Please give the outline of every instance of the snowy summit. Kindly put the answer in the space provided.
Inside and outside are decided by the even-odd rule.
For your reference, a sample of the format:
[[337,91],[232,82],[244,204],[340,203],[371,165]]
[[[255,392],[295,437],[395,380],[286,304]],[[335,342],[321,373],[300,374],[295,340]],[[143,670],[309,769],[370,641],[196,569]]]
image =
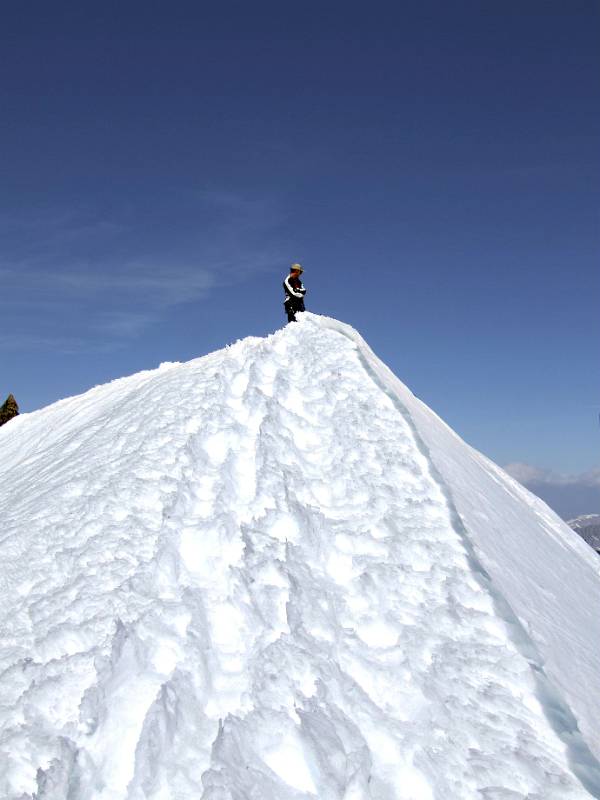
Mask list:
[[5,800],[514,800],[581,800],[600,797],[600,561],[597,555],[544,504],[456,435],[382,364],[352,327],[308,313],[266,339],[250,338],[206,357],[131,376],[12,420],[0,430],[0,797]]

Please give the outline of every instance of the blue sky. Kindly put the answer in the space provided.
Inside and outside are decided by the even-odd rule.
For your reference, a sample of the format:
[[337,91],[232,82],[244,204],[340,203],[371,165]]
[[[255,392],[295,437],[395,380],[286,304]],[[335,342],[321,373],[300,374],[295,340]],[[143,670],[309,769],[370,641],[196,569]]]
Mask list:
[[600,8],[598,2],[424,0],[418,3],[53,3],[13,4],[4,8],[0,38],[0,267],[2,311],[0,393],[14,392],[24,412],[121,375],[210,352],[240,337],[270,333],[284,323],[281,282],[291,260],[304,263],[308,308],[352,323],[397,374],[469,442],[501,464],[519,462],[562,473],[582,473],[600,466],[599,270],[600,114],[598,99]]

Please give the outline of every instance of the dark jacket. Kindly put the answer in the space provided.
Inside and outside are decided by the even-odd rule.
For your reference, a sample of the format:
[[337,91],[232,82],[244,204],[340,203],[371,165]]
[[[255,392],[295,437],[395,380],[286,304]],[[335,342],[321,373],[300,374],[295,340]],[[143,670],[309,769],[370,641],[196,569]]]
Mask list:
[[283,286],[286,298],[284,302],[293,306],[300,305],[301,300],[303,306],[303,301],[306,291],[299,277],[288,275],[283,282]]

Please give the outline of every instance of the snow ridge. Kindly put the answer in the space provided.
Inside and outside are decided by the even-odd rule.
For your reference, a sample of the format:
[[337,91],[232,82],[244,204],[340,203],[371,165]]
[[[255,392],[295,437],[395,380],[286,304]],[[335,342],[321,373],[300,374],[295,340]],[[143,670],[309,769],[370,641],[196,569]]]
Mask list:
[[[556,589],[557,547],[563,571],[584,590],[600,586],[594,553],[580,550],[543,506],[531,505],[528,494],[468,447],[398,382],[350,327],[310,314],[266,339],[248,339],[202,359],[132,376],[18,419],[2,429],[0,568],[0,796],[8,800],[78,798],[99,800],[188,798],[218,800],[323,798],[390,800],[539,798],[545,800],[600,797],[598,766],[588,747],[590,725],[576,691],[567,694],[567,679],[576,674],[588,691],[595,660],[580,628],[563,641],[580,655],[580,673],[569,673],[554,652],[557,634],[550,625],[551,611],[522,607]],[[497,490],[510,525],[521,519],[521,535],[535,523],[552,542],[541,554],[551,561],[535,586],[538,553],[519,552],[521,591],[501,575],[509,557],[487,542],[499,532],[485,492]],[[569,608],[564,613],[577,625],[587,624]]]

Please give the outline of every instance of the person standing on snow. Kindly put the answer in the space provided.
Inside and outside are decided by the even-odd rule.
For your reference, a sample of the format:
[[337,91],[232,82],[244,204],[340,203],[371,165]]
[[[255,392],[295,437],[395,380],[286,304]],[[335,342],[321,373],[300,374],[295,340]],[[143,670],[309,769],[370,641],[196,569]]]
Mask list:
[[290,274],[284,279],[283,286],[286,297],[284,304],[284,308],[287,314],[288,322],[296,321],[296,312],[305,312],[304,297],[306,291],[300,279],[300,274],[304,271],[299,263],[293,263],[290,269]]

